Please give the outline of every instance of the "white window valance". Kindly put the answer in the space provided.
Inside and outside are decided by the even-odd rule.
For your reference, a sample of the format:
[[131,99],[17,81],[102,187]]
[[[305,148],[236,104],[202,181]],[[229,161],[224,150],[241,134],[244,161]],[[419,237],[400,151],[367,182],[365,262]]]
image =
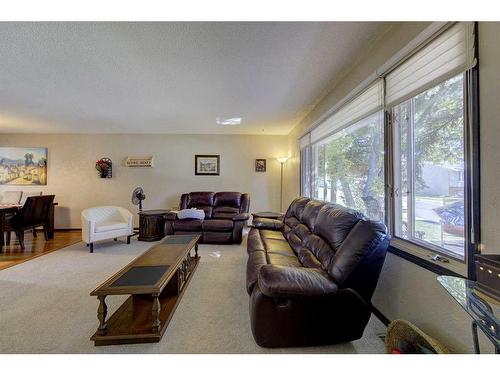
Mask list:
[[382,79],[377,79],[374,83],[358,95],[341,107],[324,121],[310,132],[310,142],[314,143],[358,121],[363,118],[368,116],[382,109],[384,101],[384,87]]
[[474,28],[472,22],[460,22],[454,24],[412,55],[388,74],[386,78],[386,105],[391,106],[407,99],[441,82],[473,67],[475,63],[474,56]]

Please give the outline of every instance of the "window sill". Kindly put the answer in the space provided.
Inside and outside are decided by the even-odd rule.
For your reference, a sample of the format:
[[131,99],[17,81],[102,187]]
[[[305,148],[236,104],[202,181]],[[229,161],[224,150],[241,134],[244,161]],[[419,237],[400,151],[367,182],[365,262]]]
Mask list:
[[467,277],[467,264],[451,258],[445,258],[449,260],[448,263],[431,260],[431,256],[435,254],[435,252],[431,250],[408,242],[397,238],[393,238],[390,243],[389,252],[437,274],[442,275],[446,275],[462,277]]

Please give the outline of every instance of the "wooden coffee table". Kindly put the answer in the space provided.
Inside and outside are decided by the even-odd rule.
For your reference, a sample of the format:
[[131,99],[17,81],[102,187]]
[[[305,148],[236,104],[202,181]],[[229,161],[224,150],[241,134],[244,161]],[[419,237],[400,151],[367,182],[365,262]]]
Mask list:
[[[198,242],[201,235],[174,235],[165,237],[160,243],[153,246],[95,289],[90,295],[97,296],[99,303],[97,314],[100,326],[91,338],[96,346],[107,345],[157,342],[160,341],[191,278],[199,262],[198,249]],[[107,314],[106,297],[111,295],[131,295],[107,321]],[[190,254],[194,248],[195,254]]]

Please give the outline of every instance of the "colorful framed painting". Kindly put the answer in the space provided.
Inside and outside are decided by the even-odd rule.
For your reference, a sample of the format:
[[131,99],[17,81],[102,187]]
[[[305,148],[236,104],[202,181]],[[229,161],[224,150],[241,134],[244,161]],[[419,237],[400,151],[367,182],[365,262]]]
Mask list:
[[258,172],[266,172],[266,159],[256,159],[255,162],[255,171]]
[[32,148],[4,147],[0,147],[0,185],[47,185],[47,148],[40,147]]
[[220,175],[220,155],[195,155],[195,175]]

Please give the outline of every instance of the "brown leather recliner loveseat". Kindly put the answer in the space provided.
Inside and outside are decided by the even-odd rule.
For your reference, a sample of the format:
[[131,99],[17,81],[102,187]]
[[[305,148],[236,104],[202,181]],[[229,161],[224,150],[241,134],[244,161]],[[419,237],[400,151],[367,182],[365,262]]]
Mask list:
[[361,337],[371,315],[371,298],[377,283],[389,243],[389,237],[384,224],[370,220],[360,213],[335,204],[299,197],[292,202],[283,220],[255,219],[248,236],[247,290],[250,295],[250,313],[252,333],[258,345],[266,347],[281,347],[331,344],[355,340]]
[[201,234],[201,243],[241,243],[243,227],[249,218],[248,214],[250,202],[249,194],[236,192],[192,192],[190,193],[182,194],[180,201],[180,209],[195,208],[204,210],[205,216],[204,220],[194,219],[178,219],[175,213],[168,213],[166,218],[165,229],[165,235],[178,234]]

